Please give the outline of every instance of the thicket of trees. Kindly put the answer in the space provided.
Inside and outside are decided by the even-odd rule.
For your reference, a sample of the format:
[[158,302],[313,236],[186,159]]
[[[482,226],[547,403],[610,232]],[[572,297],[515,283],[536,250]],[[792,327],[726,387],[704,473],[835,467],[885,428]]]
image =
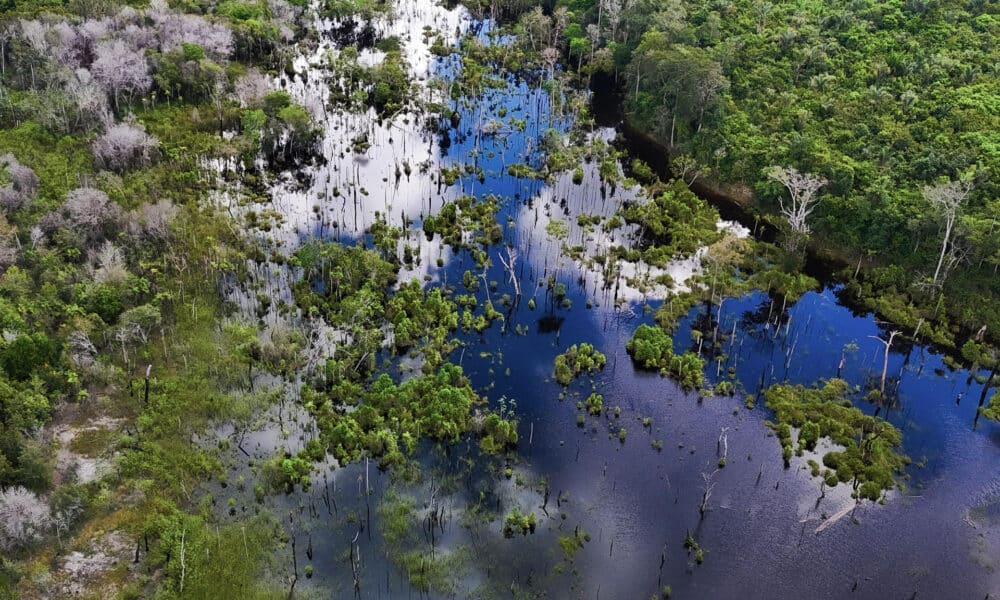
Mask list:
[[[280,57],[270,47],[291,39],[298,9],[281,0],[258,5],[227,1],[205,15],[181,14],[161,0],[155,0],[143,10],[100,3],[75,13],[44,4],[16,3],[0,16],[0,127],[0,203],[5,218],[0,229],[1,301],[6,308],[4,370],[11,393],[4,397],[0,418],[0,486],[26,485],[41,492],[47,479],[34,472],[45,470],[28,440],[45,421],[53,404],[85,392],[93,382],[80,374],[80,361],[94,362],[78,349],[100,352],[111,344],[128,367],[135,343],[143,343],[171,310],[172,299],[157,286],[149,262],[171,244],[176,205],[195,200],[200,177],[194,164],[198,156],[162,152],[161,142],[143,122],[166,128],[173,144],[181,137],[190,150],[217,145],[208,132],[216,128],[240,128],[264,104],[261,132],[249,126],[236,142],[253,150],[260,147],[282,156],[307,154],[316,134],[309,115],[283,94],[268,96],[266,80],[256,68],[230,61],[234,54],[265,68]],[[173,102],[211,105],[219,123],[173,111]],[[40,395],[44,402],[31,405],[32,394]]]
[[[896,488],[895,476],[902,474],[910,459],[901,452],[902,433],[890,423],[878,417],[867,415],[851,404],[847,397],[849,391],[847,382],[832,378],[820,387],[809,388],[780,384],[769,387],[764,392],[767,407],[775,412],[775,423],[771,424],[783,449],[787,468],[793,454],[801,456],[804,450],[815,451],[819,438],[828,438],[840,447],[836,450],[825,452],[822,457],[823,470],[816,462],[812,467],[813,476],[823,478],[824,484],[832,487],[840,483],[851,483],[853,497],[877,501],[884,497],[885,491]],[[792,427],[798,429],[797,440],[793,440]]]
[[[164,568],[163,588],[167,597],[179,591],[178,545],[188,544],[187,589],[210,588],[213,565],[227,564],[232,540],[202,519],[185,514],[191,489],[219,466],[189,439],[209,418],[235,410],[240,401],[224,393],[236,379],[217,357],[237,351],[213,333],[218,308],[217,277],[243,263],[231,231],[201,200],[211,183],[199,161],[207,155],[256,155],[258,148],[295,157],[308,156],[315,133],[311,115],[284,97],[269,103],[271,70],[283,65],[301,8],[283,1],[174,4],[154,0],[142,9],[110,2],[15,1],[0,4],[0,409],[0,511],[10,523],[0,531],[6,561],[0,567],[0,597],[17,588],[21,573],[14,561],[27,546],[74,535],[82,519],[97,516],[113,519],[125,536],[142,535],[150,542],[141,549],[152,569]],[[111,486],[78,483],[70,471],[53,487],[54,447],[42,434],[42,426],[67,406],[122,417],[124,425],[108,439],[119,457]],[[261,528],[260,553],[240,551],[241,565],[229,564],[234,588],[245,586],[265,558],[269,529]],[[245,113],[264,108],[263,134],[243,126]],[[134,383],[151,363],[150,395],[143,398]],[[49,583],[34,583],[35,592],[47,596]],[[153,490],[137,485],[145,480],[159,482]]]
[[[863,296],[897,292],[916,305],[930,305],[945,297],[946,320],[973,332],[987,325],[986,337],[1000,337],[1000,314],[995,307],[1000,263],[1000,231],[997,227],[1000,163],[996,136],[1000,82],[993,48],[1000,29],[1000,8],[987,2],[820,2],[800,4],[741,1],[717,3],[677,1],[609,3],[587,8],[587,20],[601,19],[602,43],[618,57],[614,66],[624,81],[629,119],[649,128],[677,154],[687,153],[712,170],[718,182],[745,184],[762,210],[778,212],[790,196],[771,175],[774,166],[794,168],[824,181],[808,223],[819,243],[844,259],[868,258]],[[963,192],[947,202],[942,198],[949,190]]]

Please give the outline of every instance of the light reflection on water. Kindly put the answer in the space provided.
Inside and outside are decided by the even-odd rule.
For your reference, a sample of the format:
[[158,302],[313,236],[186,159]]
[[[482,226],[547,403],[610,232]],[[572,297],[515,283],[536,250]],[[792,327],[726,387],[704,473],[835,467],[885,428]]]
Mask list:
[[[840,598],[855,593],[859,597],[979,597],[1000,592],[997,574],[985,566],[998,554],[997,502],[1000,497],[998,427],[985,421],[972,431],[980,387],[963,371],[949,371],[938,354],[919,346],[889,354],[890,385],[898,390],[899,406],[883,414],[904,431],[905,451],[924,468],[912,467],[905,494],[893,494],[886,507],[866,503],[817,534],[823,521],[852,505],[846,485],[821,493],[799,457],[783,470],[779,445],[762,422],[769,416],[760,399],[754,411],[744,410],[741,397],[698,399],[657,375],[635,372],[623,348],[637,324],[652,321],[642,302],[666,290],[607,289],[599,275],[562,255],[544,227],[552,217],[570,226],[567,243],[597,249],[625,241],[626,232],[585,234],[575,223],[578,213],[610,215],[633,190],[602,191],[593,163],[579,186],[562,174],[551,184],[511,177],[505,167],[526,157],[535,162],[543,128],[531,117],[549,112],[548,95],[522,80],[490,92],[463,115],[445,150],[425,131],[418,115],[408,113],[379,126],[371,114],[324,113],[326,166],[312,168],[312,182],[303,189],[277,181],[271,189],[275,207],[288,221],[271,236],[292,247],[309,234],[355,241],[380,211],[395,223],[424,216],[460,193],[495,194],[505,199],[499,218],[506,242],[520,251],[519,279],[526,298],[482,336],[462,336],[468,348],[455,356],[484,394],[517,399],[522,439],[514,469],[530,483],[545,477],[553,495],[542,518],[540,492],[475,467],[455,492],[433,496],[446,505],[450,519],[437,548],[465,548],[470,557],[457,595],[491,582],[502,591],[510,582],[557,597],[640,598],[669,583],[679,597]],[[834,288],[807,294],[787,311],[791,318],[777,332],[759,316],[771,313],[770,298],[759,292],[723,303],[719,331],[735,332],[722,373],[732,366],[749,393],[778,380],[805,384],[835,375],[844,345],[854,341],[859,350],[848,354],[843,376],[859,386],[880,374],[882,345],[868,336],[882,334],[871,315],[855,315],[838,301]],[[343,597],[354,585],[344,552],[389,485],[389,476],[368,468],[373,493],[366,507],[363,491],[364,464],[316,474],[312,491],[267,500],[297,538],[300,554],[310,539],[317,576],[304,584]],[[398,19],[381,27],[402,37],[417,74],[447,76],[456,66],[453,60],[431,60],[421,34],[425,23],[450,34],[473,25],[461,10],[450,11],[421,0],[401,0]],[[607,370],[593,379],[607,406],[621,406],[621,417],[587,417],[584,429],[577,426],[575,403],[591,391],[585,380],[575,383],[564,401],[550,375],[555,355],[577,342],[593,343],[608,356]],[[505,510],[516,504],[541,516],[537,534],[508,540],[500,536],[500,522],[467,528],[458,523],[478,489],[488,489]],[[385,561],[376,514],[361,544],[362,597],[411,596],[404,575]],[[408,241],[419,246],[420,264],[404,275],[456,285],[465,269],[477,270],[467,252],[455,253],[417,232]],[[244,448],[259,461],[281,446],[295,452],[312,434],[308,417],[286,406],[280,423],[246,435]],[[527,131],[499,137],[475,136],[477,125],[496,117],[502,106],[512,116],[530,119]],[[555,539],[580,526],[592,537],[561,576],[551,574],[562,558]],[[440,164],[469,163],[476,147],[486,182],[467,175],[449,189],[435,181]],[[566,285],[573,308],[551,307],[538,283],[553,273]],[[323,72],[310,67],[308,78],[287,83],[295,97],[325,96]],[[465,443],[446,456],[425,448],[420,461],[428,474],[437,462],[446,473],[472,447]],[[689,326],[704,314],[699,306],[681,323],[674,347],[693,347]],[[705,550],[705,564],[695,566],[681,544],[690,530]],[[500,282],[498,293],[511,292],[494,247],[488,278]],[[718,473],[717,443],[722,427],[728,428],[729,461]],[[700,520],[698,511],[707,475],[714,473],[709,512]],[[360,157],[350,152],[351,138],[366,131],[372,147]],[[425,513],[433,484],[426,480],[412,492]],[[412,175],[396,182],[392,173],[405,158],[415,165]],[[249,474],[246,457],[237,453],[236,473]],[[331,46],[296,64],[305,69]],[[540,325],[543,317],[560,324],[555,330]],[[534,312],[525,305],[531,295],[539,300]],[[650,447],[653,439],[664,441],[662,453]],[[628,430],[624,445],[616,439],[619,428]],[[527,327],[527,335],[512,333],[517,324]]]

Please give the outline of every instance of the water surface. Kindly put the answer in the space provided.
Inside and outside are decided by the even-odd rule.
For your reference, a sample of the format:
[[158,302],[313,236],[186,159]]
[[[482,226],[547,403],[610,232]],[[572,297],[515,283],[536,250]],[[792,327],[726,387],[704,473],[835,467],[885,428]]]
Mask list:
[[[748,410],[741,395],[700,399],[668,379],[634,370],[624,344],[669,292],[664,288],[637,289],[566,257],[562,245],[583,245],[592,256],[629,239],[630,229],[585,231],[575,220],[579,214],[611,215],[638,190],[601,185],[596,162],[584,164],[584,182],[575,185],[567,172],[550,183],[509,176],[507,166],[520,162],[541,165],[541,139],[546,129],[568,130],[570,116],[555,113],[537,78],[508,77],[506,86],[462,101],[460,123],[443,134],[427,130],[423,114],[413,111],[379,123],[373,112],[355,114],[329,106],[323,57],[338,50],[334,24],[320,21],[321,45],[295,61],[298,77],[278,83],[311,108],[323,125],[324,164],[302,168],[306,186],[290,175],[270,183],[271,205],[286,221],[266,236],[286,252],[313,235],[355,244],[380,213],[396,225],[414,222],[405,242],[417,247],[418,264],[400,276],[460,288],[464,271],[480,274],[470,254],[424,238],[419,221],[459,194],[500,196],[504,242],[489,249],[493,264],[484,275],[498,286],[477,291],[480,303],[514,291],[498,257],[506,245],[516,250],[522,299],[484,334],[461,335],[464,346],[451,357],[492,401],[515,399],[521,438],[509,479],[468,440],[449,451],[425,447],[417,454],[425,476],[418,485],[395,484],[373,465],[323,466],[311,490],[266,500],[296,540],[297,565],[314,564],[315,576],[297,585],[339,598],[352,594],[351,541],[358,535],[360,597],[419,597],[383,548],[377,508],[387,490],[414,495],[422,518],[439,509],[449,517],[441,532],[427,536],[426,552],[457,555],[453,594],[509,597],[512,584],[533,597],[643,598],[670,584],[676,597],[747,598],[804,597],[979,598],[1000,593],[997,571],[1000,431],[992,422],[974,423],[981,387],[967,371],[948,369],[940,355],[921,345],[897,343],[889,354],[889,386],[898,402],[878,411],[904,432],[904,451],[914,459],[902,492],[889,493],[888,504],[854,503],[845,484],[822,492],[800,457],[783,469],[779,445],[763,422],[770,416],[761,399]],[[710,381],[732,368],[747,394],[779,381],[808,384],[836,375],[845,346],[851,344],[841,376],[866,391],[881,373],[884,331],[870,314],[856,314],[838,299],[836,286],[807,294],[782,315],[768,295],[757,292],[713,308],[697,307],[680,323],[674,347],[693,349],[691,323],[714,319],[727,339],[721,370],[708,360]],[[491,25],[422,0],[399,0],[394,17],[372,23],[378,36],[400,35],[415,76],[423,82],[454,77],[460,61],[431,57],[423,31],[426,25],[455,41],[460,32],[475,30],[484,41]],[[592,380],[608,407],[620,407],[620,416],[586,417],[585,427],[578,427],[576,402],[592,391],[587,377],[576,381],[566,392],[552,379],[553,359],[571,344],[589,342],[608,356],[607,368]],[[280,420],[245,434],[242,445],[258,462],[282,447],[294,452],[314,433],[308,418],[290,403],[281,409]],[[471,523],[466,510],[484,496],[504,514],[515,505],[540,517],[536,534],[504,539],[501,522]],[[268,263],[255,266],[272,296],[288,298],[288,268]],[[437,179],[440,166],[470,164],[483,170],[446,187]],[[528,121],[524,129],[485,136],[481,124],[515,117]],[[590,540],[569,562],[556,539],[586,531]],[[570,308],[551,301],[544,283],[550,275],[566,286]],[[698,267],[695,261],[679,261],[668,270],[679,284]],[[706,553],[699,566],[682,545],[690,531]],[[233,453],[233,477],[252,477],[247,455]],[[569,229],[565,240],[554,239],[545,229],[552,220],[563,220]],[[719,437],[726,432],[728,465],[718,470]],[[363,154],[351,151],[352,140],[364,133],[371,145]],[[302,324],[285,322],[273,310],[265,319],[271,329]],[[414,166],[411,175],[397,179],[393,173],[405,161]],[[705,516],[697,510],[707,485],[712,489]],[[593,129],[592,138],[612,139],[615,130]],[[656,271],[644,266],[628,266],[625,275]],[[544,479],[551,492],[546,504],[539,483]],[[278,556],[290,569],[290,547]],[[379,61],[378,51],[366,51],[365,61]],[[871,414],[876,408],[859,399],[858,406]]]

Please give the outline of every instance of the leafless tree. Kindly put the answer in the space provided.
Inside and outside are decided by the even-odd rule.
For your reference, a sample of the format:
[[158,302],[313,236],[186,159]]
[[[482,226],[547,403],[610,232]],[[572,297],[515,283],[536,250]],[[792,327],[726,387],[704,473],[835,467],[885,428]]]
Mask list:
[[93,78],[88,69],[80,68],[68,77],[65,85],[66,93],[74,103],[76,107],[76,127],[88,130],[101,126],[107,127],[112,121],[111,111],[108,104],[107,95],[100,85]]
[[233,40],[231,30],[223,25],[211,22],[197,15],[185,14],[169,14],[161,15],[156,21],[160,44],[160,51],[165,52],[179,49],[182,43],[190,43],[200,45],[209,56],[216,60],[226,60],[233,52]]
[[150,333],[161,323],[162,319],[161,311],[156,307],[149,304],[144,304],[128,310],[123,313],[119,319],[121,327],[132,332],[133,339],[137,339],[143,344],[148,342]]
[[[81,39],[90,44],[91,52],[96,45],[97,41],[108,35],[109,29],[109,20],[86,20],[77,27],[78,43],[82,43]],[[126,9],[123,9],[120,14],[124,14]]]
[[586,31],[587,36],[590,43],[591,50],[590,55],[590,60],[593,60],[593,55],[600,43],[602,30],[595,24],[591,24],[587,26]]
[[701,131],[706,110],[714,105],[720,93],[728,87],[728,82],[723,74],[721,64],[714,63],[694,80],[692,94],[695,103],[698,108],[698,118],[696,131]]
[[53,507],[50,514],[50,518],[51,526],[55,533],[60,545],[62,544],[62,534],[69,531],[74,524],[83,515],[84,509],[82,502],[78,497],[74,496],[64,501],[57,507]]
[[511,283],[514,285],[515,291],[515,298],[520,298],[521,294],[520,283],[515,271],[518,255],[516,249],[511,246],[506,246],[506,259],[502,254],[498,257],[501,263],[509,275]]
[[168,200],[162,200],[154,204],[146,204],[141,207],[143,229],[146,236],[155,240],[160,241],[167,239],[170,235],[170,227],[178,212],[178,208]]
[[93,149],[96,160],[99,167],[119,172],[135,167],[145,166],[151,163],[159,143],[157,139],[147,134],[142,125],[123,122],[113,125],[102,135],[93,142]]
[[617,30],[620,24],[623,6],[622,0],[599,0],[603,14],[603,19],[610,33],[610,39],[615,42],[617,35]]
[[72,42],[71,50],[74,57],[74,66],[79,67],[90,64],[93,60],[98,41],[106,37],[109,31],[109,23],[105,20],[87,20],[77,26],[75,30],[76,35]]
[[74,68],[81,66],[81,58],[85,58],[77,51],[79,44],[78,40],[79,35],[76,29],[64,20],[47,25],[46,38],[50,43],[49,57],[56,61],[59,65]]
[[30,229],[29,233],[29,237],[31,244],[31,248],[38,248],[43,246],[45,241],[45,234],[40,226],[36,225]]
[[779,199],[782,214],[785,216],[794,232],[807,235],[811,232],[806,221],[820,200],[816,195],[819,189],[828,183],[825,178],[807,173],[802,173],[793,167],[783,167],[773,166],[767,172],[768,177],[782,183],[788,190],[791,197],[790,202],[787,206],[783,199]]
[[64,204],[64,208],[70,218],[75,224],[90,228],[96,228],[104,222],[105,213],[110,201],[107,195],[103,191],[83,186],[68,193]]
[[294,30],[295,24],[299,22],[300,17],[302,13],[302,8],[293,5],[283,0],[268,0],[268,8],[270,9],[271,21],[277,25],[281,36],[284,41],[289,42],[293,41],[295,36]]
[[162,320],[160,310],[156,307],[147,304],[130,309],[121,315],[117,327],[108,333],[119,344],[122,354],[123,362],[127,367],[129,363],[129,347],[134,341],[143,344],[148,342],[150,334],[154,328],[160,324]]
[[924,187],[923,192],[924,197],[930,202],[932,206],[944,219],[945,230],[938,262],[932,280],[932,284],[937,284],[945,261],[945,256],[954,245],[953,240],[954,229],[963,202],[967,199],[973,188],[972,182],[966,181],[951,181],[946,183],[941,183]]
[[266,77],[257,69],[251,68],[244,75],[237,79],[234,85],[234,93],[241,106],[245,108],[258,105],[261,99],[267,94],[270,89],[270,85]]
[[40,217],[36,225],[36,229],[40,232],[37,237],[38,240],[36,244],[44,244],[46,236],[50,236],[59,229],[69,225],[62,206],[61,208],[45,214]]
[[553,10],[551,20],[551,41],[550,46],[556,47],[560,47],[563,41],[564,33],[569,23],[569,18],[568,9],[564,6],[558,6]]
[[724,465],[728,458],[728,427],[722,427],[717,444],[717,453],[720,459],[720,465]]
[[17,36],[17,22],[8,22],[0,23],[0,76],[6,76],[6,55],[11,43]]
[[529,43],[532,50],[538,50],[549,42],[551,38],[551,21],[549,17],[544,14],[542,9],[539,5],[534,10],[524,14],[521,18],[520,23],[522,27],[523,35],[522,39],[526,38]]
[[38,191],[39,181],[33,170],[19,162],[13,154],[7,153],[0,156],[0,173],[6,172],[9,183],[4,186],[0,187],[0,209],[8,215],[15,211],[28,205]]
[[674,175],[680,178],[690,187],[703,172],[703,168],[693,156],[685,154],[681,154],[671,159],[670,164],[671,169]]
[[4,270],[8,267],[16,263],[19,253],[19,244],[16,235],[16,228],[10,225],[4,216],[0,213],[0,270]]
[[145,12],[146,16],[158,23],[168,16],[173,14],[168,4],[167,0],[151,0],[147,9]]
[[28,63],[30,74],[30,84],[33,89],[36,84],[36,71],[44,62],[48,54],[49,46],[46,36],[46,26],[38,20],[21,20],[20,25],[20,37],[25,43],[27,52],[23,53],[19,60]]
[[124,281],[128,277],[128,272],[122,251],[109,240],[106,240],[100,248],[92,253],[92,263],[94,266],[94,281],[98,283],[119,283]]
[[902,332],[898,330],[892,330],[887,340],[877,336],[867,336],[877,340],[885,346],[884,351],[884,358],[881,379],[880,392],[884,399],[885,393],[885,385],[887,372],[889,352],[892,344],[895,337]]
[[41,221],[42,227],[49,226],[52,230],[61,226],[70,225],[74,230],[92,240],[100,239],[108,226],[116,224],[121,217],[121,210],[117,204],[113,203],[103,191],[92,188],[84,187],[69,192],[60,212],[61,218],[54,218],[46,219],[44,225]]
[[40,538],[50,526],[51,520],[47,503],[32,492],[19,486],[0,491],[0,548],[6,553],[14,550]]
[[122,40],[99,41],[95,49],[95,59],[90,67],[95,80],[105,87],[113,98],[117,108],[122,98],[129,99],[136,94],[142,94],[150,89],[152,82],[147,61],[144,55],[134,50]]
[[553,79],[555,66],[558,62],[560,54],[558,49],[551,47],[546,47],[541,52],[541,61],[543,66],[545,66],[549,80]]
[[142,52],[148,49],[158,49],[160,44],[158,35],[156,31],[146,27],[142,27],[134,24],[129,24],[118,34],[131,48],[137,52]]
[[70,333],[67,339],[67,343],[69,350],[69,357],[72,363],[78,367],[83,368],[87,368],[93,365],[98,351],[85,331],[75,331]]
[[710,474],[702,472],[703,481],[704,481],[702,498],[699,507],[699,513],[702,518],[706,511],[707,513],[709,500],[715,485],[713,479],[720,469],[716,469]]

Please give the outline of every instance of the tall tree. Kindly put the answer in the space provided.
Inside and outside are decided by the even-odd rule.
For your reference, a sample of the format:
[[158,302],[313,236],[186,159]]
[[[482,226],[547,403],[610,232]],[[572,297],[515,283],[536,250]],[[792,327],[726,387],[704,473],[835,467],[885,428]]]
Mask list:
[[807,235],[811,232],[807,223],[807,218],[815,209],[820,199],[816,194],[820,188],[829,182],[823,177],[807,173],[802,173],[793,167],[782,167],[774,166],[767,170],[767,176],[781,183],[788,189],[790,196],[790,203],[786,204],[784,200],[779,197],[779,202],[782,214],[785,216],[794,232]]
[[959,180],[946,182],[924,187],[923,194],[933,207],[943,218],[945,227],[941,250],[935,271],[932,280],[932,284],[937,284],[940,277],[946,254],[954,246],[953,237],[956,222],[959,215],[962,203],[967,199],[973,188],[971,182]]

